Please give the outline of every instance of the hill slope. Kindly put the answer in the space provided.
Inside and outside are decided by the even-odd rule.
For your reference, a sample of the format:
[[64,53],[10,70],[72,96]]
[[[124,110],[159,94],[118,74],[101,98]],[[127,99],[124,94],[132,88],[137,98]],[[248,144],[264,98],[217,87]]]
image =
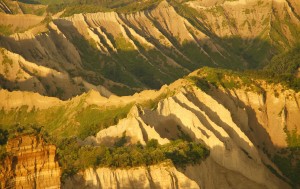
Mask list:
[[[67,101],[63,101],[30,93],[1,91],[1,95],[8,103],[2,102],[2,108],[0,122],[2,130],[8,130],[8,133],[15,134],[19,132],[28,133],[42,132],[47,141],[55,144],[58,148],[58,157],[63,173],[64,187],[68,188],[88,186],[92,187],[101,185],[127,187],[138,177],[145,178],[141,183],[147,187],[147,183],[158,182],[159,178],[154,177],[150,179],[147,175],[157,174],[157,166],[166,179],[178,179],[182,187],[183,181],[197,188],[252,188],[284,188],[299,187],[298,177],[299,161],[299,127],[298,118],[300,113],[299,104],[300,97],[298,93],[279,84],[269,83],[260,79],[252,79],[244,73],[241,77],[235,72],[205,68],[194,72],[185,78],[176,81],[169,86],[165,86],[158,91],[145,91],[132,96],[122,97],[113,96],[106,98],[93,91]],[[150,142],[157,139],[158,151],[166,148],[177,149],[172,147],[178,139],[191,142],[202,143],[210,152],[208,157],[195,164],[178,163],[173,159],[171,164],[161,164],[160,156],[148,156],[158,158],[157,165],[146,170],[147,163],[136,163],[140,168],[124,169],[123,165],[110,164],[106,153],[115,153],[113,162],[124,162],[121,157],[127,157],[128,153],[142,153],[138,149],[149,150]],[[173,176],[167,177],[165,171],[169,172]],[[171,187],[173,182],[164,183]],[[128,162],[127,166],[136,165]],[[15,103],[9,103],[13,98]],[[109,151],[102,150],[108,147]],[[77,172],[76,176],[70,176]],[[113,178],[108,182],[107,178]]]
[[[16,68],[1,70],[1,86],[10,90],[18,89],[34,91],[51,96],[56,96],[66,99],[91,89],[102,91],[103,87],[118,95],[126,95],[148,88],[158,88],[166,83],[170,83],[175,80],[202,66],[220,67],[234,69],[261,68],[268,63],[273,55],[291,47],[297,43],[300,25],[297,1],[280,1],[270,0],[266,1],[251,0],[247,1],[216,1],[213,5],[205,1],[190,1],[183,3],[172,1],[147,1],[144,7],[129,3],[123,6],[109,9],[103,12],[72,14],[68,17],[59,17],[59,15],[35,16],[43,21],[37,25],[32,22],[31,26],[21,26],[21,14],[7,16],[2,22],[3,30],[11,28],[25,28],[25,32],[0,37],[0,46],[4,48],[1,56],[16,62],[16,54],[22,56],[21,62],[27,61],[39,66],[32,70],[22,66],[21,72],[27,72],[27,76],[23,74],[26,79],[21,79],[15,76]],[[75,5],[74,10],[89,12],[89,8],[81,9],[79,5]],[[46,73],[42,70],[53,70]],[[57,73],[62,77],[56,77]]]

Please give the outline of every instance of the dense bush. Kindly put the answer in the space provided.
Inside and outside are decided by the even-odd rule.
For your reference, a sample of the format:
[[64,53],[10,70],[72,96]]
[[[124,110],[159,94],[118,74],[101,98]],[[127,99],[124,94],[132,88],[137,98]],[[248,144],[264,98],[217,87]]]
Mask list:
[[4,160],[7,154],[6,153],[6,146],[5,146],[7,142],[9,134],[8,131],[0,128],[0,159],[0,163],[4,163],[2,162],[1,161]]
[[4,159],[7,157],[6,146],[4,145],[0,145],[0,164],[2,164]]
[[300,185],[300,179],[299,181],[300,173],[300,163],[299,159],[300,155],[300,149],[299,147],[297,148],[286,148],[284,153],[280,153],[275,155],[272,160],[278,167],[283,174],[284,175],[288,178],[289,178],[294,188],[298,188]]
[[265,69],[265,70],[278,74],[295,74],[300,66],[300,44],[297,44],[295,47],[287,51],[272,58],[271,63],[266,66]]
[[295,75],[293,74],[282,74],[271,71],[268,71],[260,70],[258,71],[252,71],[244,72],[249,76],[247,77],[251,77],[255,79],[262,79],[269,83],[281,84],[286,87],[295,90],[297,93],[300,89],[300,78],[295,77]]
[[8,139],[8,135],[9,135],[8,131],[0,128],[0,145],[2,145],[6,144],[6,143]]
[[132,145],[126,145],[124,141],[125,137],[121,137],[119,141],[117,141],[115,146],[111,147],[101,146],[83,146],[81,147],[75,138],[62,140],[59,145],[58,148],[59,161],[63,170],[63,178],[75,174],[78,170],[82,170],[91,167],[100,167],[123,168],[154,165],[166,161],[172,161],[173,164],[177,166],[185,166],[188,164],[193,164],[198,163],[209,155],[209,150],[199,143],[180,140],[172,141],[170,143],[163,145],[158,144],[157,140],[152,139],[144,146],[139,143]]
[[209,152],[202,144],[193,142],[189,142],[181,140],[171,141],[170,143],[163,145],[159,145],[157,141],[153,139],[147,142],[146,147],[139,144],[127,146],[115,147],[111,148],[107,148],[106,156],[98,162],[100,166],[119,167],[129,167],[147,165],[151,165],[159,163],[167,160],[171,160],[175,165],[180,166],[184,166],[190,164],[199,163],[203,159],[209,155]]

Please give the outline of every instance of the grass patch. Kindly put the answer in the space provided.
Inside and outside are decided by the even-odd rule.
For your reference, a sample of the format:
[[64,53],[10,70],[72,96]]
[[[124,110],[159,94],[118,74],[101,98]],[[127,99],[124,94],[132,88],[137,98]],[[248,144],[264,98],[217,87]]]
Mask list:
[[93,105],[87,107],[83,107],[82,103],[74,107],[68,106],[58,106],[43,110],[37,110],[35,109],[29,110],[27,106],[23,106],[18,109],[12,110],[7,112],[2,109],[0,112],[0,125],[2,129],[6,129],[11,133],[15,132],[13,128],[17,125],[22,125],[24,131],[31,129],[32,125],[39,125],[43,127],[50,135],[57,139],[67,137],[78,137],[82,139],[95,134],[102,129],[117,123],[119,119],[125,118],[127,114],[132,106],[132,104],[126,105],[122,107],[109,107],[106,109],[101,109],[97,106]]
[[155,109],[157,109],[158,105],[158,104],[161,100],[165,99],[170,96],[172,96],[172,93],[170,92],[165,92],[167,93],[163,93],[159,95],[159,96],[154,99],[151,99],[147,101],[142,104],[141,104],[144,108],[148,108],[152,110]]
[[[72,6],[66,6],[64,13],[60,16],[62,17],[66,17],[71,16],[75,14],[84,13],[89,13],[104,12],[113,11],[110,9],[102,6],[88,5],[78,5],[74,6],[70,5]],[[55,7],[55,5],[54,5],[50,8],[55,9],[59,9],[62,7]],[[51,10],[51,11],[56,12],[58,11]]]
[[0,24],[0,34],[6,36],[8,36],[14,33],[14,30],[12,25],[6,25]]
[[78,121],[79,122],[81,126],[79,130],[79,138],[85,139],[88,136],[94,135],[99,131],[109,126],[117,124],[119,119],[125,118],[133,105],[131,104],[130,104],[120,108],[109,108],[105,110],[103,110],[99,107],[95,105],[90,106],[80,111],[76,117],[76,121]]
[[295,77],[291,75],[285,75],[277,74],[273,72],[260,70],[261,71],[255,71],[249,70],[238,72],[230,70],[205,67],[198,70],[197,76],[187,77],[197,86],[205,90],[209,89],[209,84],[216,87],[222,87],[226,89],[238,89],[243,88],[247,90],[257,92],[255,93],[266,94],[260,83],[259,80],[263,80],[270,84],[280,84],[288,88],[295,90],[296,92],[300,90],[300,79]]

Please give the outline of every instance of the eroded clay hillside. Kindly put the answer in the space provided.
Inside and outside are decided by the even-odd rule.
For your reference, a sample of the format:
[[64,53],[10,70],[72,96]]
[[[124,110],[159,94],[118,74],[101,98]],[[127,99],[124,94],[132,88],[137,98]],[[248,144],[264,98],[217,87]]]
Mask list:
[[[82,95],[66,101],[50,98],[27,92],[9,92],[2,89],[1,96],[8,101],[14,99],[15,103],[1,103],[2,110],[0,120],[1,127],[9,133],[28,132],[33,129],[44,135],[47,141],[57,146],[58,159],[62,172],[62,188],[138,188],[142,187],[147,188],[251,188],[287,189],[299,187],[299,131],[300,127],[299,122],[300,110],[299,106],[300,94],[282,85],[271,83],[260,79],[256,79],[230,71],[205,68],[194,72],[183,79],[178,80],[170,85],[162,87],[159,91],[144,91],[131,96],[123,97],[111,96],[107,98],[94,91]],[[196,156],[199,161],[185,162],[168,156],[171,160],[162,158],[164,153],[169,154],[164,149],[173,151],[187,144],[194,146],[199,143],[209,150],[209,154],[201,158]],[[149,157],[151,163],[143,163],[144,159],[135,159],[141,155],[142,150],[150,150]],[[184,159],[191,158],[184,155],[190,152],[182,151]],[[124,158],[133,162],[121,161]],[[163,153],[157,157],[157,151]]]
[[[1,19],[0,23],[4,31],[11,29],[11,32],[0,36],[1,56],[1,87],[11,90],[33,91],[44,95],[61,97],[63,100],[93,89],[101,92],[103,96],[108,96],[112,93],[119,95],[127,95],[148,88],[160,88],[163,84],[171,82],[202,66],[223,67],[233,69],[260,68],[267,64],[273,55],[291,47],[296,43],[299,32],[299,2],[294,0],[240,0],[238,1],[189,1],[184,3],[175,1],[154,1],[151,5],[142,10],[130,9],[126,11],[112,10],[104,12],[77,14],[66,17],[61,13],[54,15],[38,14],[34,15],[26,14],[26,20],[22,11],[18,11],[13,14],[1,13]],[[13,31],[17,28],[22,31]]]
[[50,145],[46,144],[40,136],[39,137],[28,135],[18,136],[13,139],[9,140],[6,146],[7,157],[1,159],[0,174],[0,178],[1,188],[60,188],[61,184],[60,181],[61,173],[56,157],[56,148],[54,145]]

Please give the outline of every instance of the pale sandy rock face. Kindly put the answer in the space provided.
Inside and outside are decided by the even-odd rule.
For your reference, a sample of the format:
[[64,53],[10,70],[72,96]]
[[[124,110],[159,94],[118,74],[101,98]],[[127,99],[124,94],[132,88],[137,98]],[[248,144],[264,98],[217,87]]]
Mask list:
[[[70,188],[80,188],[84,187],[89,188],[113,188],[111,189],[120,188],[137,188],[135,189],[144,188],[178,188],[201,189],[196,182],[190,179],[170,165],[166,163],[161,164],[147,167],[142,167],[127,169],[118,169],[114,170],[106,168],[90,169],[87,170],[79,176],[67,180],[63,188],[69,189]],[[76,182],[76,185],[72,184]]]
[[113,94],[104,87],[100,85],[96,86],[88,82],[81,78],[73,78],[66,72],[60,69],[50,68],[45,65],[38,65],[32,62],[28,61],[23,57],[18,54],[2,49],[1,48],[0,59],[1,60],[0,67],[0,73],[4,78],[0,81],[2,86],[7,89],[11,90],[32,91],[37,92],[43,95],[54,95],[59,96],[63,99],[67,99],[73,96],[80,94],[84,90],[96,90],[104,96],[109,96]]
[[[267,145],[270,150],[271,148],[270,144],[276,147],[287,147],[286,138],[286,133],[284,132],[285,126],[290,131],[296,128],[300,128],[297,122],[300,111],[298,104],[299,104],[299,94],[289,90],[285,90],[277,86],[268,86],[265,90],[265,94],[258,94],[250,91],[246,92],[243,90],[236,90],[231,92],[231,99],[225,94],[221,92],[215,92],[212,96],[227,107],[233,116],[234,120],[239,122],[243,131],[250,134],[250,136],[255,133],[260,146]],[[242,111],[247,112],[248,116],[246,119],[242,116]],[[262,127],[265,131],[262,132]]]
[[56,98],[46,97],[40,95],[35,93],[17,91],[11,92],[2,89],[1,91],[0,89],[0,100],[1,98],[0,104],[1,108],[8,111],[19,108],[23,106],[27,106],[29,111],[30,110],[34,108],[39,109],[45,109],[62,104],[62,103],[63,102]]
[[[186,26],[186,21],[184,18],[177,14],[173,7],[169,5],[166,1],[163,1],[163,2],[159,4],[157,8],[152,11],[151,12],[151,18],[156,20],[164,30],[171,34],[173,36],[177,38],[178,42],[183,43],[184,41],[188,42],[190,41],[194,41],[193,37],[188,30]],[[192,26],[189,27],[193,28]]]
[[[265,146],[272,154],[273,147],[286,147],[287,145],[285,141],[286,135],[283,130],[283,122],[289,127],[295,126],[299,129],[299,124],[294,122],[300,113],[297,104],[299,100],[299,93],[288,90],[276,96],[273,89],[280,90],[280,86],[265,86],[266,94],[264,95],[249,91],[238,90],[225,92],[221,89],[212,91],[208,94],[194,87],[181,88],[174,96],[168,97],[159,102],[157,108],[152,110],[134,107],[128,117],[120,121],[118,125],[110,127],[99,132],[96,137],[87,139],[88,142],[101,143],[105,143],[105,137],[110,136],[115,136],[120,137],[126,131],[134,143],[139,140],[143,144],[152,138],[157,139],[162,144],[161,140],[174,139],[179,138],[182,131],[190,136],[195,141],[202,141],[210,148],[210,156],[199,165],[190,166],[180,171],[187,177],[197,183],[198,187],[203,188],[267,188],[271,189],[276,188],[290,188],[289,185],[277,177],[266,167],[265,163],[277,169],[264,153],[258,146]],[[92,170],[87,170],[81,177],[81,182],[99,187],[104,180],[111,180],[112,177],[119,182],[132,183],[130,178],[125,178],[120,176],[122,170],[118,169],[114,172],[117,176],[108,176],[113,173],[103,171],[103,168],[96,171]],[[141,178],[144,173],[139,173],[135,172],[133,176]],[[143,183],[144,187],[148,189],[148,185]],[[148,129],[140,130],[143,127]],[[144,137],[146,133],[148,137]],[[144,168],[136,168],[139,170]]]
[[[1,186],[4,188],[8,187],[28,189],[33,188],[50,188],[57,189],[61,187],[60,178],[61,174],[60,169],[56,157],[56,147],[52,145],[48,145],[44,143],[43,139],[38,137],[32,136],[20,136],[9,140],[7,146],[7,151],[10,155],[7,159],[5,166],[10,170],[12,174],[10,176],[6,175],[0,175]],[[1,169],[1,174],[3,171]]]
[[20,14],[14,15],[2,13],[0,13],[0,18],[1,16],[0,23],[2,25],[11,25],[14,29],[18,28],[18,30],[25,30],[31,27],[38,25],[44,18],[43,16],[29,15]]
[[[263,185],[254,182],[245,177],[237,172],[226,169],[215,162],[212,158],[209,158],[203,162],[198,166],[188,166],[184,172],[185,175],[189,178],[197,182],[197,184],[203,188],[214,188],[235,189],[247,189],[251,188],[260,189],[266,189],[267,187]],[[212,177],[211,175],[216,175]]]
[[[226,1],[223,3],[214,4],[214,6],[210,6],[204,9],[207,11],[201,11],[206,15],[207,19],[205,21],[218,36],[223,37],[230,37],[234,35],[242,36],[244,38],[254,38],[259,35],[265,36],[265,30],[267,30],[269,26],[267,24],[268,20],[271,16],[271,0],[267,1],[260,1],[263,3],[259,5],[257,0],[252,0],[248,1]],[[196,8],[203,9],[197,0],[189,3],[190,6]]]
[[125,136],[129,144],[135,144],[139,142],[144,145],[145,145],[148,140],[155,139],[161,144],[165,144],[169,142],[169,140],[165,138],[161,138],[159,134],[155,131],[155,129],[150,126],[145,124],[143,120],[139,117],[139,111],[140,111],[138,107],[134,106],[129,113],[127,117],[127,118],[120,120],[118,124],[113,126],[111,126],[106,129],[102,130],[96,134],[96,137],[88,137],[85,141],[85,143],[88,143],[96,145],[99,144],[103,144],[107,146],[113,146],[121,137]]
[[289,1],[294,10],[296,14],[300,15],[300,2],[296,0],[292,0],[290,1]]
[[[168,128],[173,127],[167,122],[161,120],[172,119],[178,125],[187,133],[193,136],[194,140],[200,140],[210,147],[210,158],[225,169],[235,172],[237,172],[251,182],[264,186],[266,188],[275,188],[288,187],[285,183],[275,177],[263,164],[256,148],[250,140],[233,121],[230,112],[225,107],[203,92],[202,92],[197,89],[196,88],[188,99],[184,94],[180,93],[161,102],[153,116],[151,117],[144,116],[145,122],[151,125],[157,126],[157,130],[162,136],[166,135],[166,129],[162,130],[158,128],[166,124],[165,127]],[[217,178],[216,174],[211,176]],[[188,92],[186,95],[189,96]]]
[[[278,1],[268,0],[264,1],[254,0],[237,0],[235,1],[192,1],[185,3],[188,5],[196,9],[200,12],[207,16],[204,21],[210,28],[216,34],[221,37],[227,38],[235,35],[240,36],[244,39],[252,39],[260,36],[264,39],[272,38],[270,35],[270,30],[273,30],[270,23],[279,20],[283,19],[290,16],[292,24],[299,25],[299,16],[297,16],[299,11],[299,7],[297,2],[293,1],[288,1],[282,0]],[[286,37],[292,44],[293,42],[292,31],[285,26],[280,26]]]
[[[152,138],[157,140],[162,144],[171,139],[179,138],[182,131],[190,135],[194,141],[203,141],[210,149],[210,156],[199,165],[191,165],[184,169],[178,169],[182,173],[180,177],[175,174],[179,182],[189,183],[193,181],[194,185],[181,185],[181,187],[175,186],[170,182],[170,178],[163,175],[166,167],[159,165],[160,172],[158,173],[151,167],[148,168],[149,172],[144,172],[145,168],[141,167],[126,170],[120,169],[113,170],[106,168],[100,168],[96,170],[90,169],[81,174],[69,179],[65,187],[70,189],[74,183],[81,183],[89,188],[107,186],[114,188],[118,186],[133,188],[137,187],[137,183],[143,188],[153,188],[153,185],[149,184],[149,177],[156,183],[157,179],[163,178],[164,182],[160,182],[159,187],[166,188],[211,188],[264,188],[274,189],[289,188],[288,184],[278,178],[267,168],[263,162],[267,162],[270,166],[274,166],[267,157],[261,155],[261,149],[257,148],[257,142],[263,134],[253,136],[249,133],[252,129],[255,116],[259,123],[267,127],[268,121],[263,123],[259,108],[272,105],[276,107],[267,114],[271,120],[277,110],[276,103],[282,102],[275,97],[273,93],[268,91],[266,96],[251,92],[234,91],[237,99],[215,91],[210,95],[196,88],[183,88],[175,95],[164,99],[160,101],[156,109],[151,110],[140,107],[134,107],[125,119],[121,120],[118,124],[101,131],[94,137],[86,138],[86,142],[97,144],[101,143],[104,144],[113,145],[113,143],[107,144],[106,138],[121,138],[124,131],[132,143],[139,141],[143,144]],[[270,127],[267,131],[276,145],[283,137],[283,133],[279,132],[275,133],[275,129]],[[299,114],[296,110],[292,110],[295,114]],[[254,116],[248,110],[252,109]],[[169,171],[169,175],[175,175]],[[170,166],[172,170],[176,168]],[[219,100],[213,99],[219,97]],[[294,104],[291,100],[290,104]],[[244,106],[240,105],[244,102]],[[295,107],[292,105],[289,108]],[[146,175],[153,175],[150,177]]]

